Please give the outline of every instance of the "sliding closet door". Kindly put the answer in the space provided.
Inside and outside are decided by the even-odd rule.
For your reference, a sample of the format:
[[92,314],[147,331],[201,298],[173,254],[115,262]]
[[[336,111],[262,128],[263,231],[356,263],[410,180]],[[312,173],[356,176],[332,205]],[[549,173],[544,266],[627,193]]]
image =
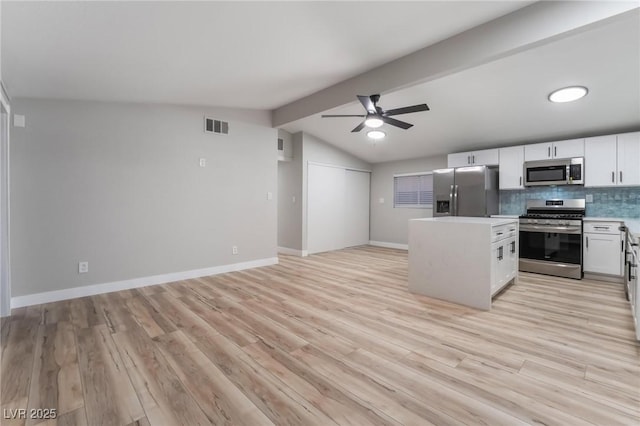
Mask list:
[[309,254],[339,249],[345,247],[343,234],[345,207],[345,169],[313,164],[308,164],[307,216],[307,250]]
[[369,244],[370,195],[370,173],[366,172],[350,170],[346,170],[345,193],[344,242],[345,247],[364,245]]
[[316,164],[308,164],[307,218],[307,250],[309,254],[341,249],[347,247],[369,244],[370,181],[370,173]]

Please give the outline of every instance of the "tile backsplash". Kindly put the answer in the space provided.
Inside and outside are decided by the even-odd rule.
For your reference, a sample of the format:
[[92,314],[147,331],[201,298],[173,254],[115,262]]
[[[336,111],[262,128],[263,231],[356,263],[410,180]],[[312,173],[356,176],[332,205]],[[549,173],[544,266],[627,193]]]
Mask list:
[[500,214],[511,215],[519,215],[524,213],[526,209],[526,201],[530,199],[554,199],[584,198],[588,195],[593,195],[593,202],[586,202],[586,217],[607,217],[640,219],[640,187],[588,188],[577,186],[550,186],[532,187],[521,190],[500,190]]

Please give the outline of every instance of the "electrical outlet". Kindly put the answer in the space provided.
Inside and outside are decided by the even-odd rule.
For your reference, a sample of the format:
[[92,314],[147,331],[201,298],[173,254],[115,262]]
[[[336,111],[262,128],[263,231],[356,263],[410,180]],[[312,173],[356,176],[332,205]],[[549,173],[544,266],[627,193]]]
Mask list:
[[586,202],[588,203],[592,203],[593,201],[593,195],[591,194],[586,194]]
[[295,205],[296,201],[296,197],[294,196],[292,196],[292,203],[294,203]]
[[267,200],[272,200],[273,196],[272,192],[267,192]]
[[89,263],[86,261],[82,261],[84,262],[79,262],[78,267],[78,273],[87,273],[89,268]]
[[200,167],[206,167],[206,160],[205,158],[201,158],[200,157],[199,162]]
[[384,198],[380,197],[379,200],[379,204],[384,204],[385,200]]
[[238,248],[237,246],[233,246],[232,249],[232,253],[233,255],[237,255],[238,253]]

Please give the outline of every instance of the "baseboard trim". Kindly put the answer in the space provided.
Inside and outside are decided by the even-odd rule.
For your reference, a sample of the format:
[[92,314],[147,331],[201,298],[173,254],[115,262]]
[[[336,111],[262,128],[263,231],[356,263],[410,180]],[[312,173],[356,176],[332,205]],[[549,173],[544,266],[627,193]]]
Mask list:
[[278,264],[278,257],[274,257],[250,261],[194,270],[158,275],[113,282],[39,293],[14,297],[11,298],[11,309],[28,306],[101,294],[147,286],[162,284],[188,279],[214,275],[271,265]]
[[625,276],[617,276],[605,274],[594,273],[588,272],[584,272],[583,278],[601,281],[616,283],[625,283]]
[[397,249],[404,250],[408,250],[408,244],[403,244],[386,242],[376,241],[369,241],[369,245],[380,247]]
[[307,252],[306,250],[302,250],[294,249],[286,247],[278,247],[278,253],[282,253],[283,254],[297,256],[301,257],[305,257],[307,256]]

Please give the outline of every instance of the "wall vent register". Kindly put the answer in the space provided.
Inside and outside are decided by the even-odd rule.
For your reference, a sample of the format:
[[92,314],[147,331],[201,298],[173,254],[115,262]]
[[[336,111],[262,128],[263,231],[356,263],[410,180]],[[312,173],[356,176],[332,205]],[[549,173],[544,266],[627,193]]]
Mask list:
[[229,123],[224,121],[218,120],[212,119],[214,118],[205,117],[205,126],[204,130],[206,133],[228,134],[229,130]]

